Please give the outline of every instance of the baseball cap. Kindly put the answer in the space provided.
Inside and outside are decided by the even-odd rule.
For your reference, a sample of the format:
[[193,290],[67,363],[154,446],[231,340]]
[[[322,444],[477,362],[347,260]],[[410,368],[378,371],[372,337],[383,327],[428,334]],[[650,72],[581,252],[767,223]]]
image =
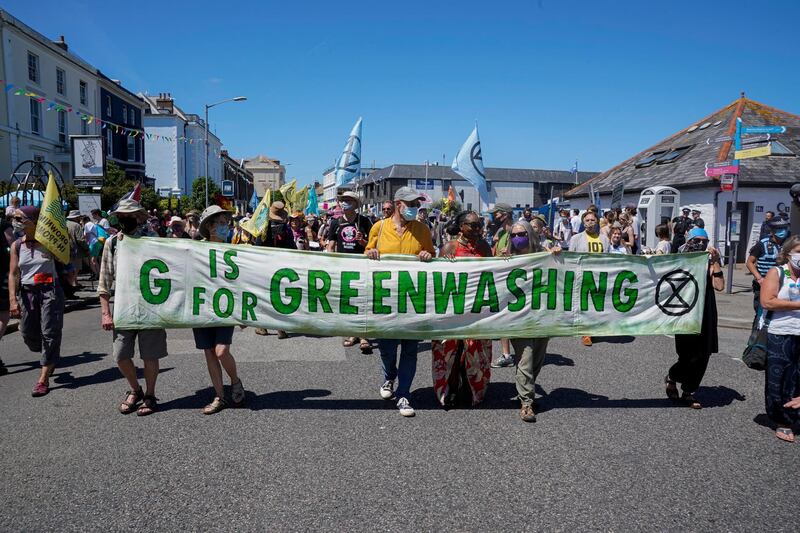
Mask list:
[[404,201],[408,202],[415,201],[421,201],[425,199],[419,192],[412,188],[407,186],[404,186],[397,190],[394,196],[394,201]]
[[504,203],[496,203],[493,208],[489,209],[489,213],[502,212],[511,213],[513,212],[513,208],[508,204]]

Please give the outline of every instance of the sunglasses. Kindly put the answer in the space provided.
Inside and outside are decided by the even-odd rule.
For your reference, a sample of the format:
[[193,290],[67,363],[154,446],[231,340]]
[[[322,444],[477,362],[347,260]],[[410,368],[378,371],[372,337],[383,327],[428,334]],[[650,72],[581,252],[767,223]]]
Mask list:
[[465,225],[474,229],[478,229],[483,227],[483,223],[481,222],[465,222],[461,225]]
[[393,208],[389,207],[384,207],[383,210],[384,212],[389,211],[393,211]]
[[511,236],[514,237],[528,237],[528,233],[526,232],[517,232],[515,233],[511,233]]

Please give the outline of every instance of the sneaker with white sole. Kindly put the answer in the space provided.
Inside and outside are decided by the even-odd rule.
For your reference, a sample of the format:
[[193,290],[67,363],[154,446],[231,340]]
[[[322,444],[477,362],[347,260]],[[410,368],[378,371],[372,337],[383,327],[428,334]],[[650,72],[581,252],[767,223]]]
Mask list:
[[397,407],[401,415],[405,417],[411,417],[415,416],[415,412],[413,408],[405,397],[401,397],[397,403]]
[[385,400],[389,400],[393,398],[394,394],[394,380],[386,380],[380,388],[380,394],[381,398]]
[[514,360],[511,354],[504,354],[495,361],[491,363],[491,368],[498,368],[514,366]]

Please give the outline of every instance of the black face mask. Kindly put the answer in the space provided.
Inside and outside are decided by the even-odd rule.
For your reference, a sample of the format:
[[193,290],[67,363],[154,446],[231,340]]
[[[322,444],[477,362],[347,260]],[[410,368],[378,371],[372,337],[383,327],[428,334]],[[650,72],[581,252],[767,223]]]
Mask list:
[[134,233],[137,229],[139,225],[136,219],[130,218],[120,218],[118,221],[120,225],[122,233],[130,235]]
[[708,245],[708,241],[702,240],[694,240],[687,243],[687,250],[694,252],[705,251]]

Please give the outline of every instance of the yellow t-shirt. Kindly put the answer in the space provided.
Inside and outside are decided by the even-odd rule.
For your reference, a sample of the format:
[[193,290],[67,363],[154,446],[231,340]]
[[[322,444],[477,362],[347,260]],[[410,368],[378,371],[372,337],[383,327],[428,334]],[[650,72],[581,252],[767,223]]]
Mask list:
[[586,236],[589,253],[603,253],[603,244],[600,238],[600,233],[595,237],[591,237],[587,232]]
[[435,254],[430,229],[424,224],[415,220],[408,223],[402,235],[398,235],[393,219],[384,219],[373,225],[370,231],[368,243],[364,250],[377,249],[380,254],[397,254],[416,255],[425,250],[433,255]]

